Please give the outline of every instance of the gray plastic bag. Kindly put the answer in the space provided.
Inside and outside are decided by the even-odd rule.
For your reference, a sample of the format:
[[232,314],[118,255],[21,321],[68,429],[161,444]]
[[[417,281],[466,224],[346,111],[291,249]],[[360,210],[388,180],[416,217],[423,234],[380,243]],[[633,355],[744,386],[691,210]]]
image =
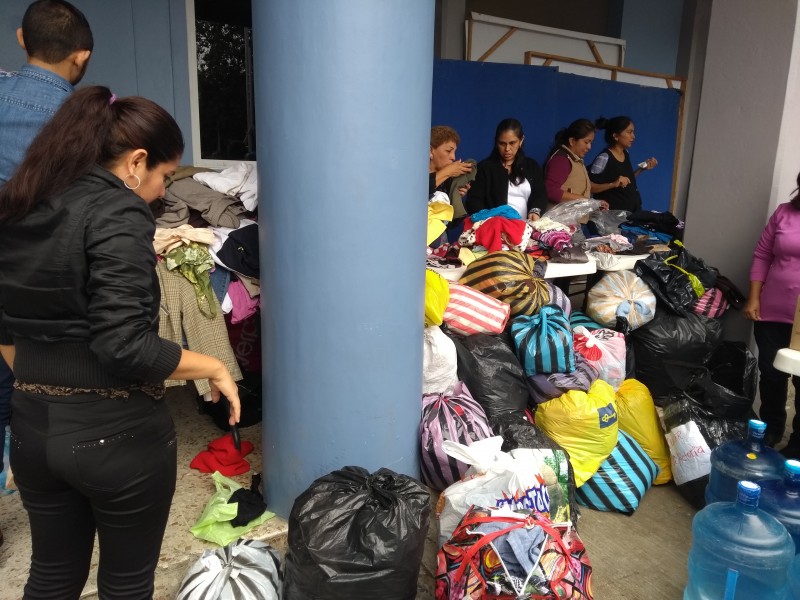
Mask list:
[[278,551],[261,541],[239,539],[224,547],[204,550],[203,555],[191,566],[182,582],[175,600],[281,600],[283,596],[283,578]]

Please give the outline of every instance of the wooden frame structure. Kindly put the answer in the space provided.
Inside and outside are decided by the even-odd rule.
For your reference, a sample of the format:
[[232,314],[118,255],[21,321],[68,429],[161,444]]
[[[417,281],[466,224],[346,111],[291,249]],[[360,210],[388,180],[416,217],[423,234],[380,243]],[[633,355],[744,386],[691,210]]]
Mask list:
[[[687,86],[687,78],[679,76],[657,73],[623,67],[604,63],[594,48],[593,53],[598,62],[593,62],[562,56],[532,51],[524,52],[524,64],[534,66],[558,66],[552,63],[563,63],[595,69],[610,71],[610,80],[618,81],[619,74],[627,74],[633,76],[661,80],[667,88],[677,90],[679,94],[678,117],[678,122],[672,180],[672,187],[670,195],[670,211],[674,212],[677,177],[682,139],[684,115],[684,108]],[[534,64],[534,59],[542,60],[541,64]],[[637,84],[636,80],[628,83]],[[587,40],[591,47],[592,43]]]

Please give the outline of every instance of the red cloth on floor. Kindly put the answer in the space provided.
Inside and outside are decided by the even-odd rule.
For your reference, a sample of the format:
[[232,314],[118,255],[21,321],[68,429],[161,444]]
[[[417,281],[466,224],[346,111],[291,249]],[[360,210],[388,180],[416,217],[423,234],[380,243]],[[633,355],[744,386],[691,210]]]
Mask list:
[[231,476],[243,474],[250,470],[250,464],[242,458],[253,451],[254,445],[248,441],[241,441],[241,451],[236,450],[232,435],[227,434],[208,443],[208,450],[202,451],[191,461],[190,467],[206,473],[211,473],[218,471],[225,476]]
[[519,245],[522,241],[523,235],[525,231],[526,221],[496,216],[488,219],[475,231],[475,244],[486,247],[489,252],[501,251],[504,241],[501,234],[505,234],[512,245]]

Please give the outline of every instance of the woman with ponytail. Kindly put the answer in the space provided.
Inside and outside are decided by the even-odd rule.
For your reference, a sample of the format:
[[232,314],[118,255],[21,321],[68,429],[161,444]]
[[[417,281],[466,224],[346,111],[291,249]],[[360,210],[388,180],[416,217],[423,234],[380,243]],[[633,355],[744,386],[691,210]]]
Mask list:
[[236,385],[220,360],[188,351],[157,336],[160,299],[153,246],[154,220],[147,204],[164,194],[164,179],[176,169],[183,151],[183,136],[171,115],[144,97],[116,98],[106,87],[87,87],[72,94],[32,143],[18,169],[0,192],[0,352],[17,377],[12,402],[10,463],[31,524],[32,560],[23,598],[78,598],[88,576],[95,535],[99,538],[98,594],[100,598],[152,598],[153,580],[176,481],[176,443],[174,425],[163,399],[165,379],[209,379],[216,400],[223,392],[231,404],[231,425],[239,419],[239,400]]
[[605,130],[605,139],[607,146],[594,160],[590,169],[589,176],[592,182],[595,197],[607,201],[611,210],[623,210],[633,212],[641,210],[642,202],[635,178],[643,171],[653,169],[659,162],[651,157],[639,164],[636,170],[633,169],[629,153],[635,139],[634,125],[631,119],[625,116],[619,116],[611,119],[600,118],[595,121],[596,128]]

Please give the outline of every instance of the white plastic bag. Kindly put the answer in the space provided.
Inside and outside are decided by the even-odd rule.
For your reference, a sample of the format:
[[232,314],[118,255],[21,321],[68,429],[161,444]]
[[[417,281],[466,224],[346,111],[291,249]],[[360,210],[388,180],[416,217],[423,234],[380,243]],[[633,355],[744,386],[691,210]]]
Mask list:
[[543,216],[549,218],[554,221],[568,226],[586,222],[590,214],[595,211],[599,210],[601,203],[597,200],[584,199],[580,200],[570,201],[560,203],[546,212]]
[[423,394],[443,394],[450,395],[458,382],[457,371],[457,354],[454,342],[437,326],[431,326],[424,329],[423,343]]
[[451,485],[443,491],[437,509],[440,528],[439,546],[449,540],[461,519],[472,505],[490,508],[507,506],[513,509],[535,510],[554,520],[567,521],[569,517],[567,500],[560,506],[552,505],[548,487],[560,485],[555,472],[546,462],[553,459],[553,451],[548,449],[519,448],[510,453],[502,452],[503,437],[497,436],[474,442],[468,446],[449,441],[443,441],[443,449],[450,456],[471,465],[462,480]]
[[681,485],[709,474],[711,470],[710,456],[711,450],[695,422],[690,421],[673,428],[665,434],[670,453],[672,474],[676,484]]
[[625,335],[609,329],[599,329],[591,331],[581,325],[573,329],[573,338],[574,350],[582,355],[598,372],[598,378],[612,386],[615,391],[619,389],[625,379],[626,373],[626,354]]

